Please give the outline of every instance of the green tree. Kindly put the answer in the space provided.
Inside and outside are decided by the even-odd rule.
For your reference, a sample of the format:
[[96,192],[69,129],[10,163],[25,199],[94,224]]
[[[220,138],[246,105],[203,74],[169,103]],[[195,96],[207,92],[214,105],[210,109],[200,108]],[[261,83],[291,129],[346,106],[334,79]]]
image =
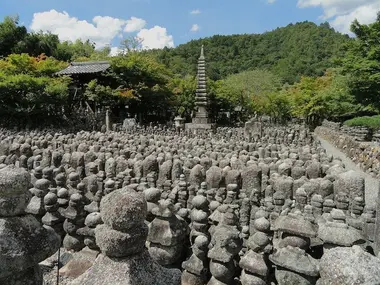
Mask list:
[[219,35],[192,41],[174,48],[165,48],[161,50],[148,51],[153,54],[176,74],[183,76],[196,74],[196,64],[199,56],[201,44],[204,44],[207,63],[207,74],[209,78],[215,81],[223,79],[230,75],[253,69],[266,69],[278,76],[285,82],[291,84],[299,80],[301,76],[322,76],[325,70],[336,65],[333,59],[344,56],[343,46],[351,40],[347,35],[343,35],[324,23],[319,26],[310,22],[301,22],[283,27],[261,34],[227,35]]
[[135,51],[134,51],[111,58],[112,69],[108,75],[111,88],[117,88],[132,93],[134,98],[129,103],[129,109],[131,113],[137,114],[141,115],[142,119],[154,118],[155,120],[159,118],[163,119],[168,118],[172,112],[171,106],[173,106],[172,95],[167,85],[172,77],[172,73],[162,64],[158,62],[152,55]]
[[50,119],[58,119],[62,114],[62,108],[66,105],[68,94],[68,87],[70,83],[70,79],[66,77],[56,78],[52,78],[49,76],[67,64],[58,61],[54,59],[43,56],[36,58],[30,56],[26,54],[12,54],[4,59],[0,60],[0,108],[1,120],[4,122],[11,118],[19,120],[19,122],[34,123],[46,122]]
[[277,92],[281,88],[282,84],[279,78],[269,71],[256,69],[256,70],[247,71],[237,74],[232,75],[223,80],[217,93],[216,96],[228,101],[232,108],[241,110],[242,115],[246,117],[255,113],[262,115],[266,113],[266,109],[268,98],[273,92]]
[[175,110],[176,114],[180,115],[189,120],[190,120],[195,107],[195,96],[197,84],[195,76],[187,76],[183,78],[176,77],[170,80],[168,84],[168,88],[170,89],[173,94],[173,103]]
[[141,38],[131,36],[121,41],[120,46],[120,53],[123,54],[129,53],[132,52],[141,51],[142,47],[142,39],[139,39]]
[[86,84],[85,96],[90,100],[97,103],[98,105],[109,106],[113,107],[117,105],[124,104],[128,103],[128,101],[135,98],[132,90],[118,89],[114,89],[109,86],[105,86],[97,83],[99,82],[95,79],[90,81],[90,82]]
[[313,126],[319,123],[325,118],[337,117],[345,114],[357,111],[360,107],[360,105],[356,104],[355,99],[349,92],[348,83],[352,78],[345,76],[338,70],[328,70],[324,76],[315,78],[313,77],[302,77],[299,82],[287,88],[283,91],[292,103],[292,114],[297,117],[304,119]]
[[10,16],[5,17],[3,22],[0,23],[0,56],[6,56],[12,53],[18,43],[24,39],[27,34],[27,29],[23,26],[18,26],[18,16],[10,17]]
[[26,34],[23,40],[19,41],[12,51],[15,53],[26,53],[32,56],[36,57],[42,54],[49,56],[53,56],[56,52],[57,48],[60,43],[58,36],[50,33],[38,32],[40,33],[30,33]]
[[95,44],[88,40],[87,41],[83,41],[79,39],[74,42],[64,41],[59,43],[53,55],[53,56],[59,60],[66,61],[74,61],[78,59],[79,58],[84,58],[82,57],[90,58],[91,56],[95,51]]
[[362,25],[356,19],[351,26],[351,30],[356,36],[355,40],[350,43],[347,48],[347,54],[343,61],[343,66],[346,73],[351,75],[349,85],[352,93],[361,104],[366,105],[372,105],[379,109],[380,109],[380,102],[379,98],[380,94],[380,13],[376,22],[368,25]]

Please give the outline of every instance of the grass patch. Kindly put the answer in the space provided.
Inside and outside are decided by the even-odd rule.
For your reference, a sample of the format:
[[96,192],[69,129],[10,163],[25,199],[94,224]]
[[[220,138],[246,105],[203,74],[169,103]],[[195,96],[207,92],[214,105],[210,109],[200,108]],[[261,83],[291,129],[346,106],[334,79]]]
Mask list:
[[380,115],[375,115],[377,116],[368,116],[358,117],[348,120],[344,122],[344,125],[349,126],[353,126],[351,127],[357,126],[361,126],[370,128],[375,130],[380,129]]

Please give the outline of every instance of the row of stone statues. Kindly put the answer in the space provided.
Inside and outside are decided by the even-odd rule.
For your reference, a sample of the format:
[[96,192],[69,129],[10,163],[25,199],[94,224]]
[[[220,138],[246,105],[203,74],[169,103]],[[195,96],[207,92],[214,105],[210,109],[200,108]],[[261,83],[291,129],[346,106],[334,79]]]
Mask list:
[[[61,245],[70,251],[80,251],[85,247],[101,253],[90,270],[75,280],[74,284],[222,284],[317,284],[326,284],[329,274],[321,270],[323,257],[337,248],[359,245],[366,251],[374,252],[376,219],[375,202],[365,200],[364,179],[356,173],[345,169],[342,161],[327,154],[308,130],[299,127],[287,128],[266,128],[245,138],[243,129],[218,129],[215,134],[206,133],[194,135],[153,128],[135,129],[129,132],[81,132],[74,134],[39,132],[13,133],[7,131],[0,135],[0,182],[12,173],[30,173],[30,183],[19,187],[22,198],[17,198],[22,215],[41,222],[44,230],[61,239]],[[19,268],[10,267],[2,277],[10,278]],[[55,246],[45,253],[45,258],[58,249],[54,238]],[[4,188],[12,188],[11,181]],[[42,258],[33,259],[35,265]],[[0,215],[0,220],[11,215]]]

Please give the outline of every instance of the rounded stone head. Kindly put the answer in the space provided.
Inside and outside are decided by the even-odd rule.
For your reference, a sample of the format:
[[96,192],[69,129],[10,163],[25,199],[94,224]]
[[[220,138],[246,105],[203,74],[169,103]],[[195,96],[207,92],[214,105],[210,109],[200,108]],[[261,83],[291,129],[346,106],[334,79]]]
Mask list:
[[71,172],[68,177],[69,181],[69,184],[74,187],[79,183],[80,178],[79,174],[75,172]]
[[36,167],[34,172],[34,176],[38,178],[42,178],[43,172],[43,168],[41,166],[37,166],[39,167]]
[[92,173],[96,174],[98,169],[97,164],[93,162],[89,163],[89,168],[88,168],[90,173]]
[[49,192],[44,198],[44,204],[47,205],[54,205],[56,204],[58,200],[57,195],[56,195],[53,193]]
[[104,223],[112,229],[124,232],[131,229],[136,226],[140,226],[143,224],[147,214],[147,204],[143,193],[133,191],[126,189],[123,189],[112,192],[102,198],[100,206],[101,213]]
[[28,190],[30,183],[30,177],[29,173],[25,170],[21,168],[17,168],[13,166],[10,166],[0,169],[0,205],[1,203],[0,212],[0,217],[8,217],[15,216],[23,214],[25,209],[31,198],[32,194]]
[[193,198],[192,203],[193,207],[195,207],[197,209],[207,209],[209,203],[206,197],[202,195],[198,195]]
[[66,178],[64,173],[58,173],[55,178],[56,184],[59,186],[63,186],[65,184]]

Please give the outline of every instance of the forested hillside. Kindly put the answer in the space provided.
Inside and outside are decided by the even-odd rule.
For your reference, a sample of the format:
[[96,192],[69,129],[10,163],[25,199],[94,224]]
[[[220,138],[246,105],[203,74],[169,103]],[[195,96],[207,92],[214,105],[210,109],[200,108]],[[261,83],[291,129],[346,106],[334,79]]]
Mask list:
[[350,40],[348,36],[338,33],[326,23],[320,25],[310,22],[303,22],[294,24],[261,34],[232,35],[224,36],[218,35],[198,40],[194,40],[171,49],[167,48],[153,51],[161,62],[173,70],[175,74],[187,75],[196,73],[196,64],[199,54],[200,46],[204,43],[208,67],[208,75],[211,80],[218,80],[224,78],[231,74],[254,69],[268,69],[281,78],[283,82],[291,84],[299,80],[301,76],[321,76],[327,68],[332,67],[334,58],[340,57],[344,54],[343,47]]

